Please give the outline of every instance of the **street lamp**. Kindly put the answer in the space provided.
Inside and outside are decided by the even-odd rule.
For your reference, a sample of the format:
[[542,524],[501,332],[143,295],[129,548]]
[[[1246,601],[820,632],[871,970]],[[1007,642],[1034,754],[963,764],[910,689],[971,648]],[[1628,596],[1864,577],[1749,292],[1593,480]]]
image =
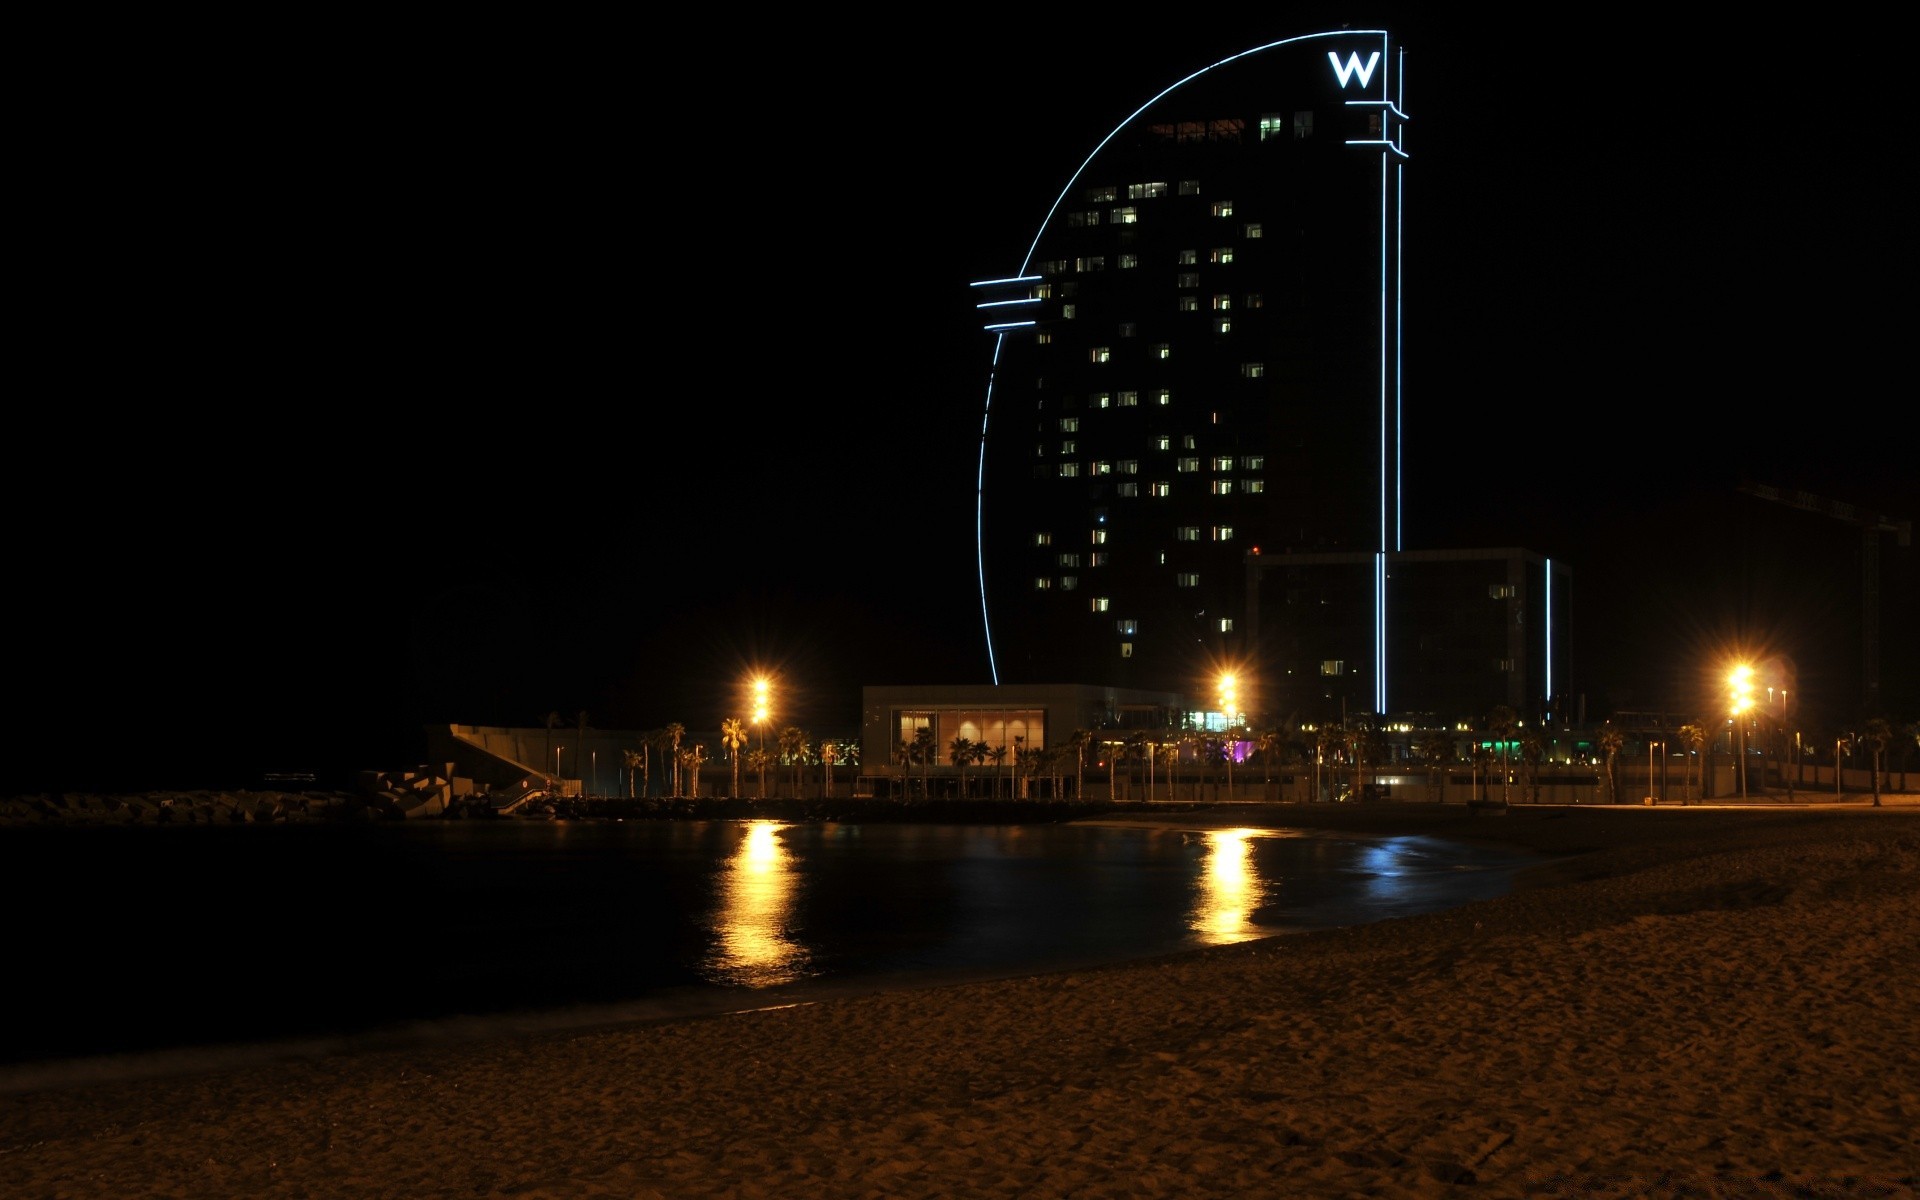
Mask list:
[[1746,765],[1744,752],[1745,734],[1745,714],[1752,708],[1753,698],[1751,683],[1753,671],[1749,665],[1742,664],[1735,667],[1730,674],[1729,683],[1731,690],[1731,709],[1736,737],[1736,772],[1739,778],[1741,799],[1744,804],[1747,799]]
[[1654,775],[1655,753],[1656,747],[1663,747],[1665,743],[1649,740],[1648,744],[1649,766],[1648,781],[1647,785],[1650,800],[1654,800]]
[[1235,747],[1233,741],[1233,732],[1236,723],[1234,717],[1237,692],[1237,677],[1231,672],[1222,674],[1219,681],[1220,699],[1226,727],[1223,740],[1225,750],[1227,781],[1227,799],[1231,802],[1233,798],[1233,768]]
[[562,777],[561,768],[561,755],[564,750],[564,746],[555,746],[555,777]]

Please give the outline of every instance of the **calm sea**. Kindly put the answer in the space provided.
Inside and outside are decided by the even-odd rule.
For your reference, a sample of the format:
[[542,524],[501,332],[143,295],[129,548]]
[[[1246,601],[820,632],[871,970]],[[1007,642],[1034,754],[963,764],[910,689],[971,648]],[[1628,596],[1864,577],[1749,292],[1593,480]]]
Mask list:
[[0,1024],[0,1065],[12,1069],[64,1060],[299,1042],[367,1044],[509,1028],[549,1028],[763,1007],[844,990],[1015,974],[1150,956],[1321,927],[1366,923],[1502,895],[1521,856],[1416,837],[1374,839],[1274,829],[1191,831],[1076,825],[783,824],[771,821],[501,822],[344,825],[0,829],[0,900],[8,917],[12,1020]]

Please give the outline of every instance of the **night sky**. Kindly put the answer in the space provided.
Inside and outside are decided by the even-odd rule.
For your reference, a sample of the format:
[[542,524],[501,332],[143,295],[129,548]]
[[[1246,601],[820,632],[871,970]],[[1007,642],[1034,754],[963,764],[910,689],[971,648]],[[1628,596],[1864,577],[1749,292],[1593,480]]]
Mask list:
[[[855,732],[862,684],[986,682],[973,565],[971,496],[988,353],[966,285],[1013,270],[1066,177],[1106,132],[1162,87],[1232,52],[1345,23],[1393,28],[1408,52],[1410,548],[1523,545],[1573,563],[1582,636],[1569,668],[1592,716],[1687,700],[1710,656],[1745,637],[1812,664],[1850,656],[1859,606],[1858,533],[1842,523],[1739,495],[1742,480],[1799,489],[1907,519],[1920,516],[1902,295],[1915,263],[1887,40],[1871,27],[1728,29],[1690,18],[1561,28],[1361,15],[1139,25],[1118,16],[1031,31],[956,8],[949,23],[889,31],[824,28],[798,15],[737,45],[693,23],[659,39],[594,26],[262,31],[259,52],[234,57],[179,29],[177,55],[111,51],[76,67],[75,129],[31,175],[49,269],[23,338],[40,359],[14,417],[8,792],[246,785],[264,770],[316,770],[326,783],[419,761],[425,722],[539,725],[550,711],[603,728],[717,727],[757,665],[783,679],[776,719],[824,735]],[[1885,540],[1882,580],[1912,598],[1910,557]],[[1882,668],[1913,696],[1911,656]]]

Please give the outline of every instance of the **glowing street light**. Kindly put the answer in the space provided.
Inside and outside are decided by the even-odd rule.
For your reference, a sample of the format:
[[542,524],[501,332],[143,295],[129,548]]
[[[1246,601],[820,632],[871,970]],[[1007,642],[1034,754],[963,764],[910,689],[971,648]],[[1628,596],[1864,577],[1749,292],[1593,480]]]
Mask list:
[[1235,748],[1232,738],[1236,723],[1235,716],[1237,696],[1237,678],[1232,672],[1221,674],[1219,681],[1220,702],[1226,725],[1225,736],[1223,740],[1227,777],[1227,797],[1230,802],[1233,798],[1233,769]]
[[561,756],[565,746],[555,746],[555,777],[562,777],[561,768]]
[[757,676],[751,681],[752,694],[751,721],[760,731],[760,749],[764,753],[765,743],[764,732],[766,723],[771,720],[771,682],[766,676]]
[[1731,690],[1731,710],[1736,741],[1736,771],[1739,778],[1741,799],[1743,803],[1747,800],[1746,766],[1744,749],[1745,739],[1745,714],[1752,708],[1754,701],[1752,686],[1753,669],[1749,665],[1741,664],[1733,669],[1728,677]]

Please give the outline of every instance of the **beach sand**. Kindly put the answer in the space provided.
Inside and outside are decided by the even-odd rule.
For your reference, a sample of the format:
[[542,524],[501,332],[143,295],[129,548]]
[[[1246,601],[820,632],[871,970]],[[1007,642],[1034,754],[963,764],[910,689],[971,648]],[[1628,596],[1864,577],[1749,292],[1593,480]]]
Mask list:
[[1543,854],[1504,897],[1439,914],[1269,939],[1105,968],[875,993],[721,1017],[305,1057],[166,1076],[77,1081],[0,1093],[0,1197],[476,1197],[785,1198],[1532,1196],[1916,1196],[1920,1175],[1920,812],[1911,807],[1753,810],[1538,808],[1492,817],[1421,805],[1226,807],[1166,818],[1178,827],[1307,825],[1490,840]]

